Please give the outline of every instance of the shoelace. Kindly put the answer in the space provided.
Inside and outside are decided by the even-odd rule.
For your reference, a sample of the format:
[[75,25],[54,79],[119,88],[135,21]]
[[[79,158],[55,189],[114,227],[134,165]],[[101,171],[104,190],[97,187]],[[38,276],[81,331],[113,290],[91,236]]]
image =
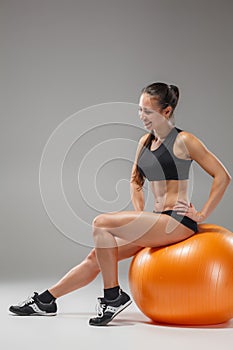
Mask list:
[[19,303],[18,306],[23,307],[21,306],[25,306],[33,302],[34,302],[34,301],[33,297],[35,294],[32,296],[33,295],[27,296],[29,297],[25,300]]
[[98,316],[101,317],[103,316],[103,310],[105,309],[106,305],[107,304],[101,303],[101,299],[97,299],[96,310]]

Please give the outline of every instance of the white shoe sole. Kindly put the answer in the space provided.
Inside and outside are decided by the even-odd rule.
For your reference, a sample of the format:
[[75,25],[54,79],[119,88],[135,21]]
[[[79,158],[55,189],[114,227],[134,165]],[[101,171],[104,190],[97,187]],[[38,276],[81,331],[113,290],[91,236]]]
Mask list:
[[9,310],[9,315],[25,316],[55,316],[58,314],[56,313],[38,313],[26,314],[22,314],[10,311]]
[[127,307],[132,303],[132,300],[129,300],[126,304],[122,305],[119,309],[113,316],[111,319],[111,321],[114,317],[115,319],[115,315],[116,316]]

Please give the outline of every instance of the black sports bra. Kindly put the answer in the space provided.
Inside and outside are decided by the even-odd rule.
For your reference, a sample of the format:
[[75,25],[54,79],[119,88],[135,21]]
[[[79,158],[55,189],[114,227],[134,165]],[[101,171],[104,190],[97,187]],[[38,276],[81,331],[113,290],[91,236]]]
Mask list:
[[173,146],[176,138],[179,132],[184,130],[174,127],[169,133],[162,144],[155,150],[150,151],[151,143],[148,144],[147,147],[143,147],[139,155],[138,162],[138,169],[142,175],[150,181],[171,180],[183,180],[189,178],[189,171],[191,164],[192,160],[187,160],[178,158],[174,155],[173,150]]

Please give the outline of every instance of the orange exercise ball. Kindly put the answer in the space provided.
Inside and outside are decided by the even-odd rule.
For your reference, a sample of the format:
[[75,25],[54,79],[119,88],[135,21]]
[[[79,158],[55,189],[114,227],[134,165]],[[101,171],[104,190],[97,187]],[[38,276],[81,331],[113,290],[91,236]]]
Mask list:
[[166,247],[158,248],[143,248],[132,260],[129,271],[129,285],[134,301],[142,312],[151,319],[156,322],[173,324],[194,325],[202,325],[222,323],[227,321],[233,317],[233,233],[223,227],[212,224],[198,224],[200,232],[185,240],[180,242]]

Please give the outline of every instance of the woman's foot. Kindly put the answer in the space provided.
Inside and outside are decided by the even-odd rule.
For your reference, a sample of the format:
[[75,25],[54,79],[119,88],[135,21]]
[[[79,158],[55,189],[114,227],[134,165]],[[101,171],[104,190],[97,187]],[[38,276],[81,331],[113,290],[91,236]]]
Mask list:
[[45,303],[39,300],[38,295],[40,295],[36,292],[34,292],[34,295],[29,297],[29,298],[22,302],[17,305],[11,306],[10,305],[9,311],[20,316],[40,315],[45,316],[52,316],[56,315],[57,311],[57,305],[54,299],[50,303]]
[[89,324],[93,326],[104,326],[106,325],[119,313],[132,303],[132,302],[128,294],[127,294],[120,289],[118,298],[112,300],[108,300],[104,298],[97,298],[98,303],[97,306],[97,317],[92,318],[89,320]]

